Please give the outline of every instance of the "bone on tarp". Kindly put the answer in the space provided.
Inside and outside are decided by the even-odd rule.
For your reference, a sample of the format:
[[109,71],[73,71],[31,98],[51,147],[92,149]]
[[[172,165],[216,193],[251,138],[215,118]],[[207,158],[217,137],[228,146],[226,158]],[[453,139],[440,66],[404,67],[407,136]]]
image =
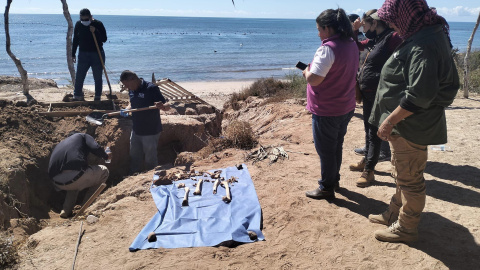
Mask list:
[[213,194],[217,194],[217,189],[220,183],[220,179],[218,179],[214,182],[213,189]]
[[185,193],[184,198],[182,202],[182,206],[187,206],[189,205],[188,201],[189,189],[190,191],[189,187],[185,187]]
[[202,187],[203,179],[199,179],[197,184],[196,186],[196,190],[192,193],[195,195],[201,195],[202,190],[201,192]]
[[179,183],[177,187],[180,188],[185,188],[185,183]]
[[147,241],[149,242],[153,242],[157,241],[156,233],[155,232],[151,232],[147,237]]
[[224,185],[226,192],[226,196],[222,197],[222,200],[227,203],[230,203],[231,201],[231,197],[230,190],[229,186],[228,181],[223,181],[222,184]]

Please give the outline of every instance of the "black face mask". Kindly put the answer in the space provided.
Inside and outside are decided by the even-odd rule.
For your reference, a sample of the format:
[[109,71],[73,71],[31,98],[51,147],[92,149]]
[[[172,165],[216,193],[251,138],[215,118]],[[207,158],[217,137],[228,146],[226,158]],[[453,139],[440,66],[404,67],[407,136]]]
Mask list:
[[368,31],[364,33],[365,37],[369,39],[373,39],[377,37],[376,31],[374,31],[368,30]]

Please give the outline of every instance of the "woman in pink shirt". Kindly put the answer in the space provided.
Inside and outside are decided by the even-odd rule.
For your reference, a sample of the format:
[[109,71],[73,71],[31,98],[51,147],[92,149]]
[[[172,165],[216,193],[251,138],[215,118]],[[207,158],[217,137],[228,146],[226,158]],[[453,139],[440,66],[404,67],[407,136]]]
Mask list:
[[309,66],[303,73],[308,83],[307,88],[307,108],[312,114],[312,127],[315,146],[317,152],[320,157],[321,177],[318,181],[319,187],[312,191],[307,192],[305,196],[316,199],[331,199],[335,197],[335,192],[339,187],[340,174],[339,173],[342,160],[343,143],[348,124],[353,115],[355,107],[355,93],[356,75],[359,64],[359,52],[356,44],[352,38],[352,26],[344,10],[339,8],[335,10],[331,9],[323,11],[316,19],[317,27],[322,43]]

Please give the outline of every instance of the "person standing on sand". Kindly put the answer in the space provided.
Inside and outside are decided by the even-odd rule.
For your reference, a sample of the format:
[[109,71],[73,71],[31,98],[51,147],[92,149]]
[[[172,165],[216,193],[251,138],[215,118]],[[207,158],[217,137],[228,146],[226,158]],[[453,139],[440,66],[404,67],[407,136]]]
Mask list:
[[101,99],[103,83],[102,78],[103,66],[93,37],[93,33],[96,38],[98,46],[100,50],[103,61],[105,61],[105,54],[103,48],[103,43],[107,41],[107,34],[104,26],[102,22],[94,19],[88,9],[85,8],[80,11],[80,20],[76,22],[74,29],[74,34],[73,38],[72,51],[73,62],[76,63],[76,56],[77,46],[79,49],[78,60],[76,74],[73,101],[83,101],[84,99],[83,87],[85,78],[88,71],[91,67],[95,84],[95,95],[94,100],[98,101]]
[[378,135],[382,140],[390,141],[396,186],[396,193],[392,196],[389,208],[380,215],[369,215],[369,222],[389,225],[388,228],[375,231],[376,240],[391,242],[412,242],[418,239],[418,226],[426,199],[424,172],[427,161],[427,146],[433,144],[442,144],[447,142],[447,132],[445,108],[452,103],[459,89],[459,78],[452,54],[452,47],[449,36],[449,26],[445,19],[437,14],[435,10],[429,8],[425,0],[386,0],[377,13],[380,19],[387,22],[399,34],[403,41],[383,67],[372,113],[369,121],[372,125],[379,126]]
[[350,170],[355,171],[362,171],[362,174],[355,184],[359,187],[368,187],[374,180],[374,170],[376,165],[379,161],[382,141],[377,135],[378,127],[370,124],[368,121],[373,107],[381,71],[385,63],[390,56],[402,40],[386,23],[378,18],[376,8],[365,12],[361,22],[358,18],[354,23],[353,30],[356,31],[363,26],[367,39],[357,43],[359,50],[369,49],[369,51],[358,74],[357,79],[361,95],[360,97],[363,104],[363,117],[366,140],[366,150],[364,155],[360,161],[349,166]]
[[[130,140],[130,174],[142,171],[142,166],[144,162],[147,170],[153,169],[158,165],[157,148],[162,127],[160,115],[158,110],[143,110],[145,111],[132,112],[133,124]],[[153,83],[148,82],[138,77],[136,73],[126,70],[121,73],[120,80],[129,91],[130,104],[125,109],[134,109],[147,107],[155,105],[159,109],[168,110],[169,106],[164,104],[166,100],[160,91],[159,87]],[[121,109],[121,116],[127,117],[130,115]]]
[[58,189],[68,191],[59,217],[66,218],[71,216],[77,198],[78,192],[88,187],[89,189],[85,196],[84,202],[86,202],[102,183],[105,183],[108,178],[109,174],[107,167],[100,165],[88,165],[87,159],[89,152],[106,160],[111,159],[111,153],[107,154],[103,148],[96,142],[92,136],[84,133],[78,133],[72,132],[69,136],[58,144],[53,150],[50,158],[48,171],[49,175],[53,180],[54,184]]
[[318,181],[319,185],[317,189],[306,192],[306,196],[315,199],[331,199],[335,197],[335,190],[339,189],[340,171],[344,138],[348,124],[353,115],[355,107],[355,93],[356,75],[359,64],[359,52],[356,44],[352,38],[352,26],[344,10],[339,8],[335,10],[329,9],[322,12],[316,19],[317,27],[322,44],[317,51],[313,60],[303,73],[307,81],[307,104],[306,109],[312,113],[312,126],[315,148],[320,157],[321,177]]

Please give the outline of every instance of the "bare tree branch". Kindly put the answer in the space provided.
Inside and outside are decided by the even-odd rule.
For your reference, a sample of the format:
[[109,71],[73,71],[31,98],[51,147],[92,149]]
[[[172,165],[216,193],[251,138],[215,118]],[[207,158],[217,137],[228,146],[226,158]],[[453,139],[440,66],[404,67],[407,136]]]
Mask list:
[[463,84],[464,92],[464,98],[468,98],[469,96],[469,80],[468,75],[469,77],[469,70],[468,59],[471,51],[471,47],[473,42],[474,36],[478,27],[480,23],[480,11],[478,16],[477,21],[470,38],[469,38],[468,42],[467,51],[465,55],[464,62],[464,86]]
[[74,30],[73,24],[66,0],[60,0],[63,6],[63,13],[67,21],[68,25],[68,27],[66,39],[66,53],[68,68],[70,73],[72,84],[73,85],[75,85],[75,70],[73,61],[72,56],[72,40],[73,28]]
[[12,52],[10,47],[11,47],[10,37],[9,32],[9,14],[10,6],[12,2],[12,0],[7,0],[7,4],[5,8],[4,19],[5,30],[6,42],[6,49],[7,53],[14,62],[21,76],[23,88],[23,93],[27,98],[27,104],[32,103],[30,102],[34,100],[33,98],[29,93],[28,77],[27,72],[23,67],[21,62]]

